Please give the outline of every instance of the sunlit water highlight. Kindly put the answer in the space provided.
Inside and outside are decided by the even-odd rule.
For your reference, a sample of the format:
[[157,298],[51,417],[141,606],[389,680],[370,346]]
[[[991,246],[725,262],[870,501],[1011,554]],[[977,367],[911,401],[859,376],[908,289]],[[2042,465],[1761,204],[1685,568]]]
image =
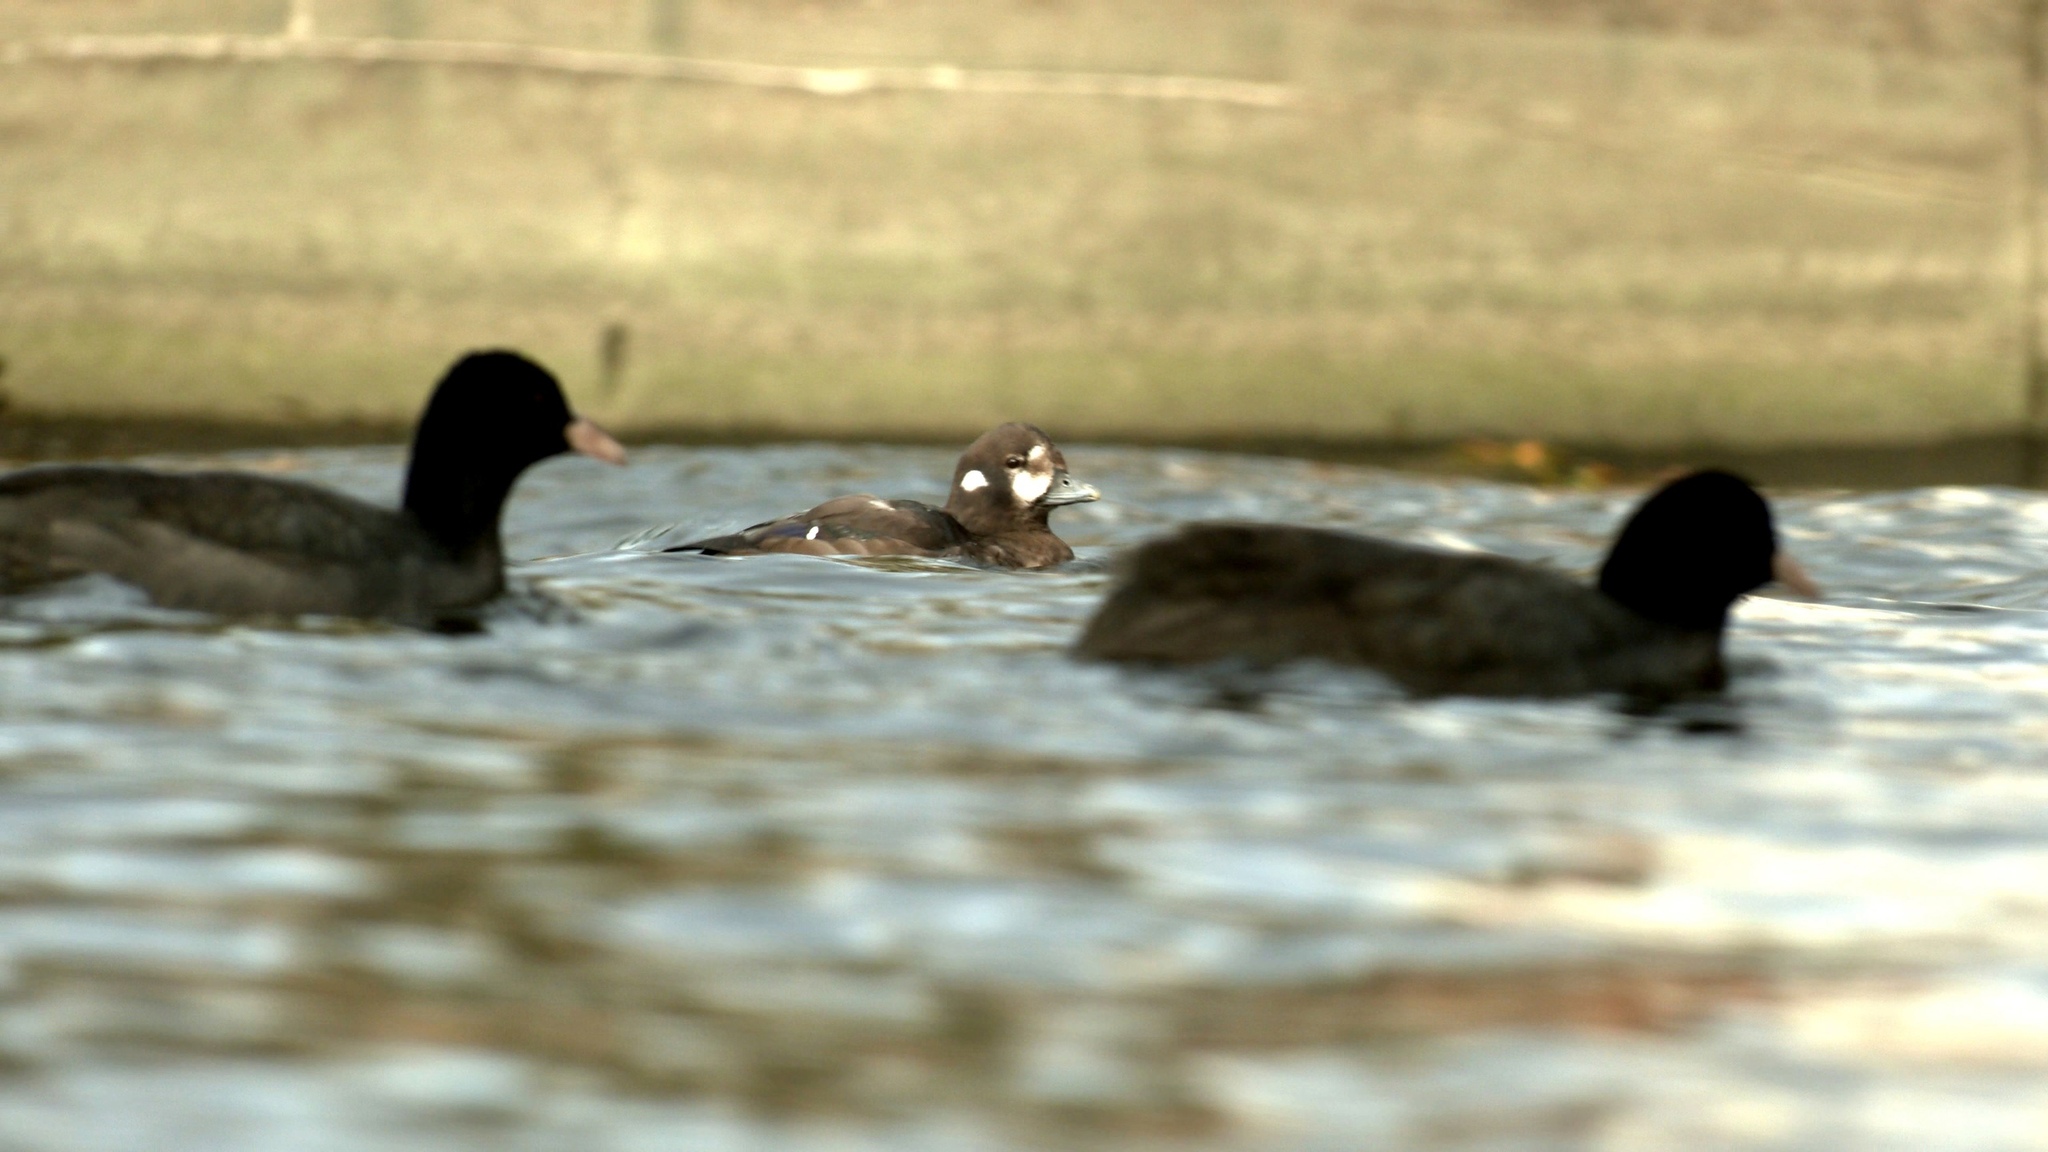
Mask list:
[[[1730,700],[1645,720],[1597,702],[1404,701],[1368,676],[1304,668],[1263,683],[1120,673],[1065,658],[1115,550],[1185,518],[1232,516],[1324,524],[1590,569],[1635,494],[1545,491],[1277,460],[1079,447],[1069,460],[1107,499],[1055,519],[1083,559],[1055,573],[994,572],[934,562],[666,556],[646,549],[860,490],[937,499],[949,453],[889,448],[650,449],[627,472],[557,461],[524,481],[507,520],[520,587],[480,636],[448,637],[337,623],[255,628],[151,609],[114,584],[87,582],[6,605],[0,636],[0,1149],[1362,1149],[2048,1149],[2048,497],[2000,489],[1793,495],[1779,501],[1785,538],[1832,594],[1825,605],[1759,597],[1740,610],[1730,645],[1742,673]],[[395,450],[233,457],[388,501],[399,482]]]

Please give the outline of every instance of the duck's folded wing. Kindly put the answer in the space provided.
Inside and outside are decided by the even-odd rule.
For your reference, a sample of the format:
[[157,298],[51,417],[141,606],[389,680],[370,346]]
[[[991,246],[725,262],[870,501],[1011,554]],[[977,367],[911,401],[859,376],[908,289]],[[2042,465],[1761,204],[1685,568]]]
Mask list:
[[915,501],[887,500],[867,495],[839,497],[796,515],[750,527],[738,533],[696,541],[669,549],[720,555],[739,555],[776,552],[817,555],[913,555],[942,553],[959,546],[967,538],[964,530],[947,512]]

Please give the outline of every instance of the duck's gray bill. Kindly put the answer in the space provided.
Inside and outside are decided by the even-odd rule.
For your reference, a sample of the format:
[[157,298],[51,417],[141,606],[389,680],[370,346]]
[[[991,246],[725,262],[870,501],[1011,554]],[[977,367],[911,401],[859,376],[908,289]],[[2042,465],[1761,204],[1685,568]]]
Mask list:
[[1780,550],[1773,558],[1772,570],[1775,581],[1797,594],[1812,599],[1822,599],[1822,590],[1801,565],[1788,554]]
[[1101,498],[1099,491],[1093,486],[1076,482],[1068,473],[1063,470],[1056,474],[1053,484],[1039,503],[1046,506],[1057,506],[1097,501]]
[[564,437],[569,446],[576,452],[613,465],[624,465],[627,461],[626,451],[616,439],[588,419],[578,417],[564,428]]

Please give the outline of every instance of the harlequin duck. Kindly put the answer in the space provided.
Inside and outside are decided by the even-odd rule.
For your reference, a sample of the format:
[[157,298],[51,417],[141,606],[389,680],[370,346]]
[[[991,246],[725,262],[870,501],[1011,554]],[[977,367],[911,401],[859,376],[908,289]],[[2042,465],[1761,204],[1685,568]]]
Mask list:
[[1007,423],[980,436],[958,459],[946,505],[940,509],[912,500],[887,500],[868,495],[841,496],[795,515],[749,527],[741,532],[680,545],[663,551],[734,555],[776,552],[822,555],[905,555],[962,558],[1001,567],[1040,568],[1073,559],[1072,549],[1048,528],[1052,508],[1099,500],[1099,491],[1070,477],[1062,454],[1041,429],[1025,423]]
[[378,618],[419,625],[452,622],[505,588],[499,517],[514,481],[529,465],[571,449],[613,464],[624,463],[624,451],[610,435],[571,412],[553,375],[517,352],[495,351],[466,355],[449,369],[429,399],[416,429],[401,508],[393,511],[303,483],[235,472],[165,473],[124,466],[40,466],[0,477],[0,592],[11,593],[82,574],[103,573],[142,589],[158,605],[237,616],[314,614]]
[[1721,635],[1733,601],[1774,579],[1804,596],[1820,594],[1803,570],[1777,547],[1770,508],[1750,484],[1726,472],[1706,471],[1675,480],[1641,504],[1616,539],[1593,588],[1554,572],[1498,556],[1449,554],[1335,531],[1275,525],[1216,523],[1191,525],[1126,557],[1114,588],[1078,640],[1078,655],[1101,660],[1180,664],[1236,659],[1261,666],[1306,657],[1371,666],[1418,695],[1561,696],[1612,691],[1643,701],[1722,687]]

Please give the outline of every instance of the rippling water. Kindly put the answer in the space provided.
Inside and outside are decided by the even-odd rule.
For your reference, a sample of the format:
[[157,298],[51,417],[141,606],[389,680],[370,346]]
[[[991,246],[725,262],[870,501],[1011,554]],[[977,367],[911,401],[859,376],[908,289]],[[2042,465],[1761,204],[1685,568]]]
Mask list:
[[[481,636],[454,638],[343,624],[261,629],[149,609],[116,585],[86,582],[5,606],[0,629],[0,1148],[9,1149],[1332,1149],[2048,1149],[2048,497],[1998,488],[1783,497],[1783,534],[1832,594],[1827,604],[1750,600],[1730,636],[1741,679],[1727,702],[1644,720],[1596,703],[1406,702],[1366,675],[1302,669],[1259,684],[1128,674],[1064,658],[1115,550],[1184,518],[1230,516],[1325,524],[1589,569],[1636,492],[1566,493],[1269,459],[1080,447],[1069,460],[1107,499],[1055,517],[1083,559],[1056,573],[993,572],[932,562],[664,556],[644,549],[859,490],[936,499],[949,452],[825,447],[644,451],[627,472],[557,461],[528,476],[507,519],[519,587]],[[395,450],[231,457],[389,501],[399,485]]]

